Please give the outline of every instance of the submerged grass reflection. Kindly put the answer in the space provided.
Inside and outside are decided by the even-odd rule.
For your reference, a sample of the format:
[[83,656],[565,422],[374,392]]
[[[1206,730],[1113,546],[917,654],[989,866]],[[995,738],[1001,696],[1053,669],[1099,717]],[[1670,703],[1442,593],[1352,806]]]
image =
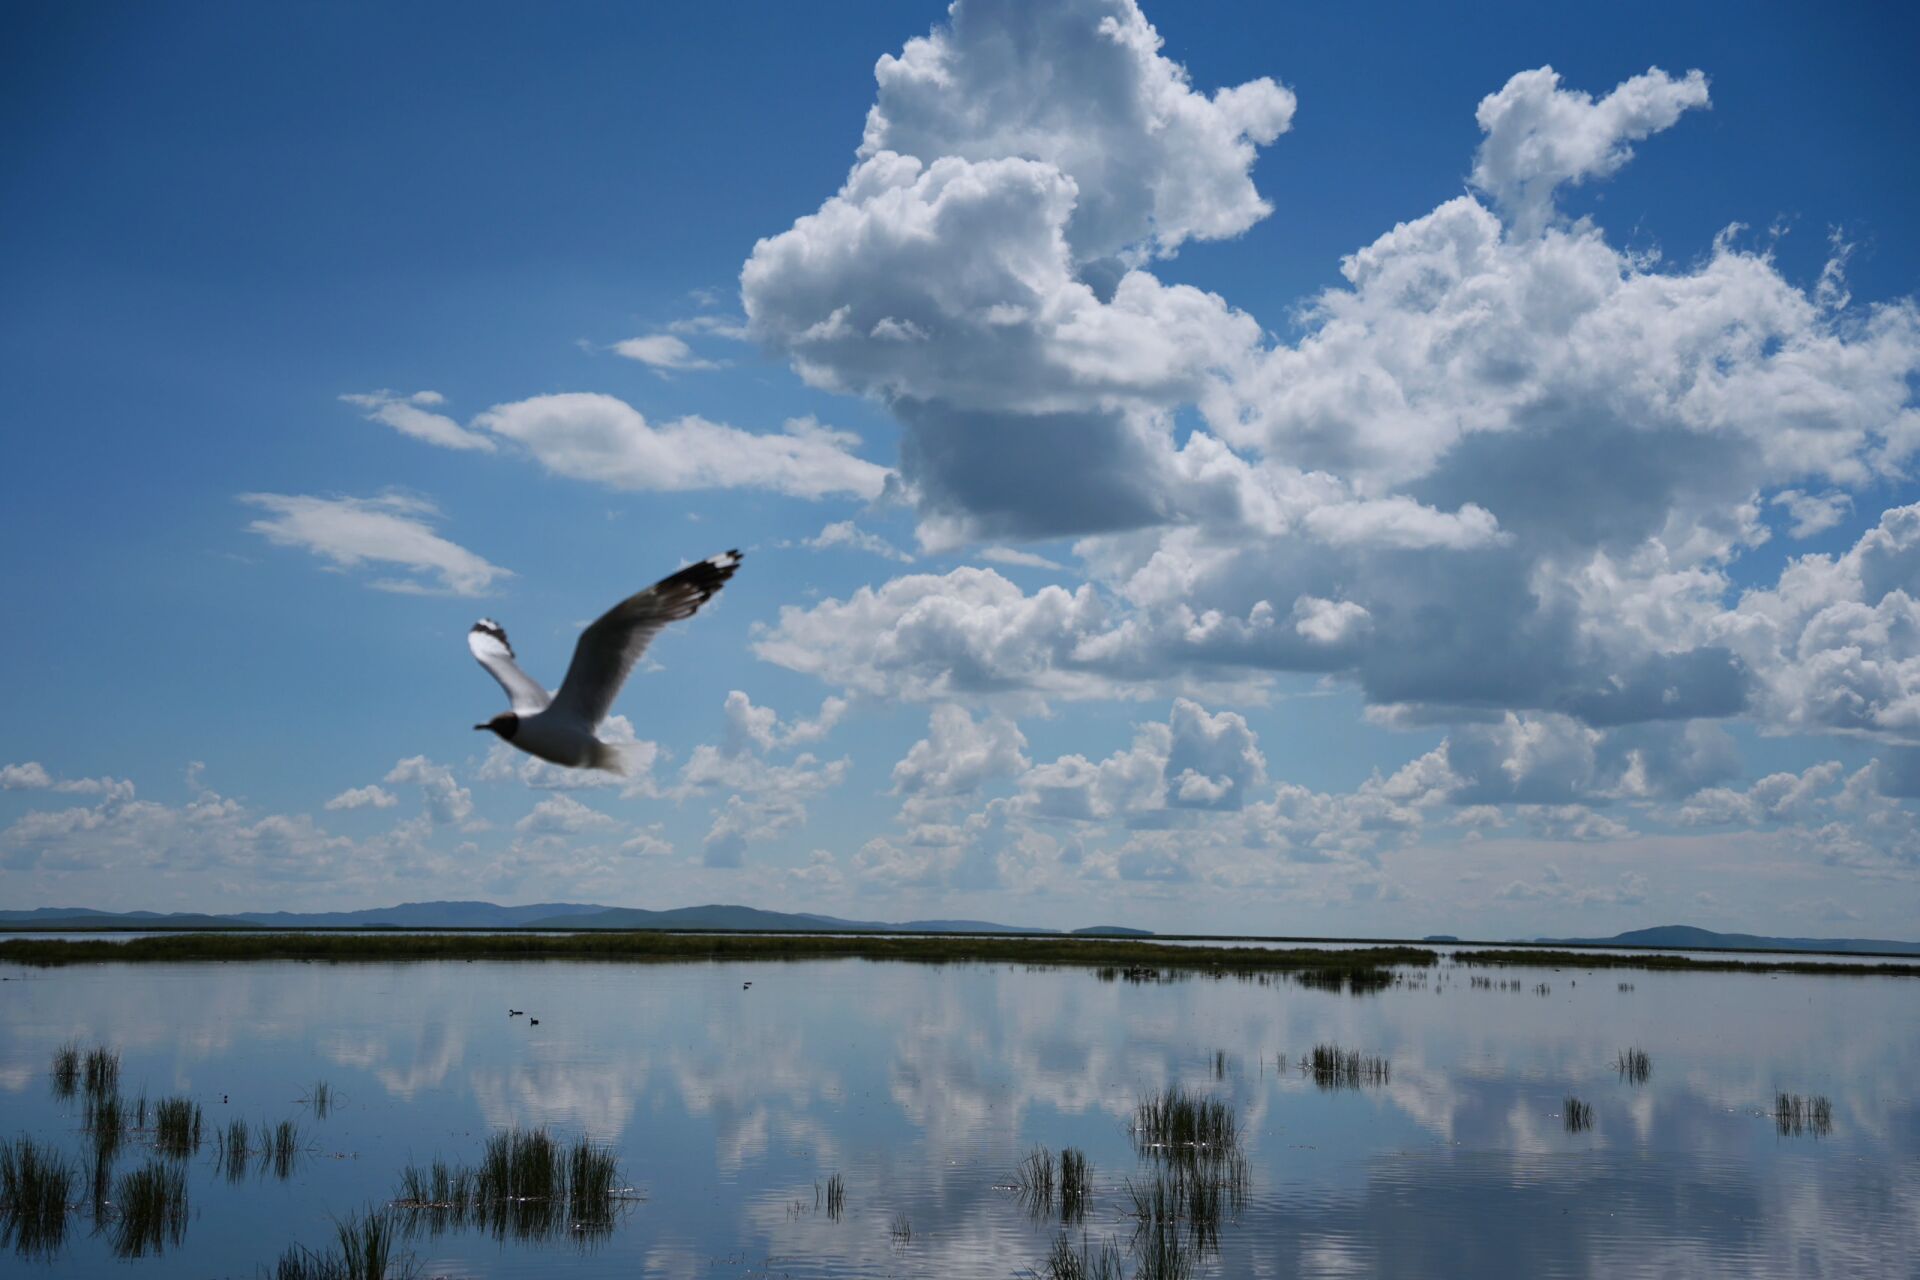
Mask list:
[[60,1248],[64,1238],[75,1173],[62,1155],[25,1137],[15,1141],[0,1141],[0,1243],[26,1257],[48,1257]]
[[1828,1136],[1832,1127],[1832,1108],[1830,1100],[1823,1095],[1808,1097],[1783,1091],[1777,1094],[1774,1113],[1778,1133],[1782,1136],[1799,1136],[1805,1132],[1817,1137]]
[[[617,1205],[627,1198],[627,1188],[617,1187],[618,1156],[583,1136],[568,1150],[542,1129],[514,1129],[490,1136],[478,1166],[453,1166],[437,1159],[430,1167],[410,1166],[403,1171],[393,1205],[404,1213],[406,1227],[434,1232],[471,1227],[492,1232],[497,1238],[542,1239],[569,1233],[586,1240],[611,1231]],[[845,1192],[829,1181],[829,1215],[835,1217]]]
[[179,1245],[185,1236],[188,1204],[184,1169],[162,1160],[152,1160],[142,1168],[122,1176],[115,1186],[112,1199],[115,1212],[111,1244],[117,1257],[134,1258],[163,1253],[166,1247]]
[[156,1147],[165,1155],[183,1158],[197,1151],[201,1143],[203,1118],[200,1106],[187,1097],[164,1098],[154,1105],[154,1139]]
[[1391,1069],[1390,1062],[1385,1056],[1364,1054],[1357,1050],[1348,1050],[1334,1044],[1317,1044],[1302,1062],[1302,1067],[1321,1089],[1358,1089],[1364,1086],[1381,1086],[1390,1082]]
[[1030,1274],[1044,1280],[1124,1280],[1124,1262],[1120,1249],[1112,1240],[1103,1241],[1096,1245],[1083,1233],[1077,1248],[1069,1236],[1063,1231],[1054,1241],[1039,1270]]
[[1634,1085],[1644,1084],[1650,1077],[1651,1067],[1651,1057],[1645,1050],[1637,1047],[1620,1050],[1617,1056],[1616,1067],[1621,1078]]
[[81,1051],[77,1043],[69,1041],[56,1050],[50,1072],[54,1091],[57,1097],[69,1099],[76,1091],[80,1077]]
[[410,1254],[394,1255],[399,1229],[391,1210],[370,1210],[363,1214],[336,1221],[337,1246],[318,1252],[297,1246],[288,1249],[275,1266],[274,1280],[407,1280],[418,1273],[418,1264]]

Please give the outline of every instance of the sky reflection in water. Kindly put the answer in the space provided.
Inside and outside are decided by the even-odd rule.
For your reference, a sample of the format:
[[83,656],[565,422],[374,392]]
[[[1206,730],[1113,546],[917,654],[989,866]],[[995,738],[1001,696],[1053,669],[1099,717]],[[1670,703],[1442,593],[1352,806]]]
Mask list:
[[[47,1069],[64,1041],[119,1048],[123,1095],[187,1093],[204,1106],[210,1136],[232,1121],[299,1124],[304,1152],[290,1176],[225,1177],[212,1142],[187,1161],[191,1211],[183,1242],[131,1266],[150,1276],[250,1276],[292,1244],[326,1246],[334,1217],[389,1200],[408,1162],[475,1161],[489,1132],[516,1123],[610,1142],[644,1201],[626,1208],[611,1236],[526,1244],[476,1231],[420,1232],[407,1242],[427,1275],[543,1275],[563,1249],[577,1274],[690,1276],[1015,1275],[1039,1264],[1061,1228],[1009,1186],[1033,1145],[1084,1150],[1093,1169],[1083,1231],[1126,1248],[1136,1239],[1128,1188],[1152,1172],[1128,1134],[1135,1103],[1172,1083],[1231,1099],[1241,1120],[1248,1181],[1237,1214],[1228,1207],[1200,1274],[1461,1276],[1903,1274],[1920,1254],[1920,984],[1901,979],[1520,970],[1521,991],[1474,989],[1456,967],[1375,996],[1354,996],[1230,978],[1143,984],[1099,980],[1092,971],[840,962],[663,966],[577,963],[139,965],[8,971],[0,990],[0,1136],[52,1141],[83,1165],[82,1103],[56,1100]],[[1322,1041],[1390,1060],[1386,1082],[1328,1090],[1298,1065]],[[35,1275],[92,1275],[111,1263],[111,1237],[77,1214],[55,1259],[18,1264]],[[1831,1098],[1832,1131],[1782,1135],[1771,1113],[1779,1091]],[[1638,1045],[1652,1055],[1646,1083],[1621,1078],[1618,1052]],[[1571,1134],[1562,1115],[1569,1095],[1594,1107],[1592,1127]],[[835,1171],[845,1176],[845,1210],[834,1219],[818,1190]],[[331,1084],[334,1109],[321,1119],[303,1102],[317,1079]],[[116,1158],[121,1173],[147,1159],[137,1135]]]

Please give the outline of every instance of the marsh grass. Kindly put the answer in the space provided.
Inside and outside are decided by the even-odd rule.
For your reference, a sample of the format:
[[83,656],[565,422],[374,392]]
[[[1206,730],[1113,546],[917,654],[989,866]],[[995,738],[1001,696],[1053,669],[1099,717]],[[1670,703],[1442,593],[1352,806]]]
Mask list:
[[15,1141],[0,1141],[0,1243],[27,1257],[50,1257],[62,1245],[76,1172],[58,1152],[40,1146],[28,1137]]
[[1781,1092],[1777,1094],[1774,1114],[1778,1133],[1782,1136],[1799,1136],[1805,1132],[1817,1137],[1828,1136],[1832,1127],[1832,1110],[1830,1100],[1824,1096],[1805,1097],[1795,1093]]
[[1356,995],[1376,994],[1394,985],[1397,978],[1392,968],[1378,964],[1360,965],[1323,966],[1299,970],[1291,976],[1298,985],[1315,990]]
[[312,1086],[306,1101],[316,1119],[325,1120],[333,1104],[333,1097],[330,1085],[324,1080],[318,1080]]
[[1238,1122],[1231,1104],[1222,1099],[1191,1093],[1178,1086],[1171,1086],[1137,1103],[1133,1129],[1136,1145],[1146,1152],[1178,1152],[1211,1151],[1225,1154],[1237,1149],[1239,1138]]
[[566,933],[402,933],[386,934],[252,931],[170,933],[117,942],[104,939],[56,940],[25,937],[0,940],[0,962],[43,966],[95,962],[130,963],[196,960],[267,960],[370,961],[472,959],[570,959],[633,962],[683,962],[689,960],[767,960],[854,957],[922,963],[995,962],[1144,970],[1222,977],[1304,969],[1358,969],[1433,965],[1439,957],[1431,949],[1407,945],[1348,949],[1194,946],[1131,939],[961,935],[787,934],[584,930]]
[[298,1128],[292,1120],[282,1120],[271,1130],[262,1129],[263,1141],[259,1152],[262,1175],[270,1170],[277,1179],[286,1180],[296,1169],[300,1148]]
[[1023,1158],[1015,1172],[1013,1184],[1028,1212],[1036,1220],[1050,1216],[1053,1208],[1056,1179],[1055,1161],[1051,1151],[1043,1146],[1036,1146]]
[[161,1099],[154,1107],[154,1139],[156,1147],[165,1155],[182,1158],[197,1151],[201,1143],[203,1118],[200,1106],[187,1097]]
[[[1216,1254],[1222,1217],[1238,1217],[1251,1180],[1246,1159],[1236,1156],[1224,1159],[1169,1163],[1159,1167],[1151,1177],[1142,1182],[1126,1181],[1129,1208],[1125,1211],[1136,1220],[1135,1251],[1142,1255],[1143,1267],[1148,1257],[1159,1257],[1161,1266],[1192,1266],[1191,1253],[1204,1257]],[[1155,1274],[1187,1274],[1179,1270]]]
[[1028,1273],[1042,1280],[1124,1280],[1124,1259],[1118,1246],[1111,1240],[1094,1245],[1083,1233],[1077,1249],[1069,1236],[1063,1231],[1054,1241],[1039,1271]]
[[85,1091],[90,1097],[99,1098],[113,1094],[117,1089],[120,1060],[119,1052],[98,1046],[86,1055],[83,1070]]
[[76,1092],[81,1073],[81,1054],[79,1046],[76,1042],[69,1041],[56,1050],[51,1067],[51,1076],[55,1095],[63,1099],[69,1098]]
[[1302,1063],[1302,1068],[1321,1089],[1358,1089],[1364,1086],[1382,1086],[1390,1082],[1391,1069],[1389,1060],[1385,1056],[1364,1054],[1357,1050],[1346,1050],[1337,1045],[1328,1043],[1314,1046]]
[[251,1154],[249,1125],[242,1119],[235,1119],[229,1123],[220,1135],[217,1151],[220,1169],[230,1181],[239,1181],[247,1174]]
[[1634,1085],[1644,1084],[1650,1077],[1651,1069],[1651,1057],[1646,1051],[1636,1046],[1622,1050],[1618,1053],[1616,1062],[1617,1072],[1621,1078]]
[[136,1258],[161,1253],[169,1246],[178,1246],[185,1237],[188,1203],[184,1169],[164,1161],[151,1159],[145,1167],[120,1177],[111,1196],[117,1214],[113,1223],[112,1246],[117,1257]]
[[337,1245],[321,1253],[295,1246],[281,1256],[274,1273],[274,1280],[404,1280],[417,1274],[417,1263],[410,1254],[393,1255],[399,1228],[391,1211],[372,1211],[335,1222]]
[[829,1220],[836,1222],[840,1221],[845,1209],[846,1190],[843,1176],[837,1171],[828,1176],[825,1186],[825,1206]]
[[111,1158],[119,1149],[129,1125],[128,1109],[116,1093],[103,1097],[87,1096],[83,1124],[96,1154]]
[[892,1216],[889,1226],[889,1235],[894,1244],[899,1247],[904,1247],[912,1241],[912,1227],[909,1217],[905,1210],[897,1210]]
[[[394,1203],[408,1229],[424,1229],[432,1233],[470,1226],[490,1231],[498,1238],[539,1239],[571,1232],[578,1238],[592,1238],[612,1230],[617,1205],[628,1198],[627,1189],[617,1186],[617,1155],[583,1136],[570,1148],[564,1148],[543,1129],[515,1129],[490,1136],[478,1166],[454,1166],[437,1159],[430,1167],[410,1166],[403,1170]],[[828,1215],[836,1220],[844,1199],[844,1187],[835,1173],[827,1188]]]
[[1083,1220],[1091,1193],[1090,1167],[1084,1153],[1074,1148],[1063,1148],[1059,1157],[1061,1214],[1063,1222],[1072,1224]]
[[1564,1126],[1569,1133],[1580,1133],[1591,1129],[1595,1120],[1594,1107],[1576,1097],[1569,1095],[1563,1102],[1563,1113]]

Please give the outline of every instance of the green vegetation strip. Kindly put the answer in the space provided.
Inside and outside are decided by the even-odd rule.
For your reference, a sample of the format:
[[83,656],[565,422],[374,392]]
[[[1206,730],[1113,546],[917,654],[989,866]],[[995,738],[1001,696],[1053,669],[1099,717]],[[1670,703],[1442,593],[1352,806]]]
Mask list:
[[220,933],[153,936],[128,941],[11,939],[0,943],[0,963],[43,965],[104,962],[295,960],[360,961],[502,959],[564,959],[651,962],[699,960],[774,960],[848,957],[930,963],[979,961],[1082,966],[1151,966],[1183,970],[1370,969],[1385,965],[1432,965],[1438,957],[1431,949],[1403,946],[1344,949],[1180,946],[1124,939],[1039,937],[699,934],[599,931],[565,935],[506,933],[359,935],[300,933]]
[[[1653,953],[1639,953],[1527,950],[1462,950],[1454,953],[1454,959],[1461,965],[1512,966],[1536,968],[1600,969],[1617,968],[1700,972],[1738,970],[1849,976],[1869,975],[1920,976],[1920,963],[1881,963],[1798,960],[1783,958],[1722,958]],[[5,944],[0,944],[0,958],[5,958]]]

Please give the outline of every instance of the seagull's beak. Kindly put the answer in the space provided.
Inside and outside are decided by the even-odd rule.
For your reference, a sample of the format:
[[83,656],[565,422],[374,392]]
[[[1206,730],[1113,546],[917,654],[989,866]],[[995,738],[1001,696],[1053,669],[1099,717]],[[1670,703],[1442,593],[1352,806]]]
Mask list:
[[484,731],[492,728],[491,724],[484,723],[472,726],[474,730]]

